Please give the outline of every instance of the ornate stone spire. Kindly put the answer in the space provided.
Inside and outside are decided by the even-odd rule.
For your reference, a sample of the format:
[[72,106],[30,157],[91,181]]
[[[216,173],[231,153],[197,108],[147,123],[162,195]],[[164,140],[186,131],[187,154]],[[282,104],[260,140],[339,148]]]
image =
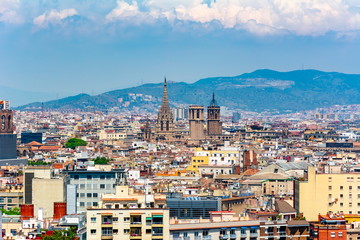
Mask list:
[[212,99],[210,103],[210,106],[217,106],[217,103],[215,99],[215,94],[213,91],[212,98]]
[[165,77],[164,82],[163,97],[161,106],[158,113],[157,126],[157,132],[172,132],[174,128],[173,121],[173,114],[171,110],[168,98],[167,86],[167,82]]
[[166,76],[164,80],[163,96],[161,108],[160,112],[165,110],[166,109],[170,109],[169,101],[168,98],[167,85]]

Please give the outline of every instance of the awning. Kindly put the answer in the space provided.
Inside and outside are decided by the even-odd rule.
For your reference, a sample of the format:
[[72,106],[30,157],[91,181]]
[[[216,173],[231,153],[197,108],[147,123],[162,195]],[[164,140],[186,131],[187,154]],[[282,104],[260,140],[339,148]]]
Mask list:
[[157,218],[163,218],[163,215],[152,215],[152,217]]
[[152,220],[152,217],[146,217],[146,220]]

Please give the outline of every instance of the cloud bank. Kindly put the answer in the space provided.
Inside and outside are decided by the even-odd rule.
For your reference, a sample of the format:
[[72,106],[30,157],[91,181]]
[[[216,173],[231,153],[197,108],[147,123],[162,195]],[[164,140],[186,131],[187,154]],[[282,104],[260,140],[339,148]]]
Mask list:
[[43,28],[48,26],[50,24],[59,24],[65,19],[76,15],[79,13],[74,9],[66,9],[59,11],[53,9],[48,11],[47,11],[34,19],[33,22],[36,25]]
[[[207,27],[212,25],[219,26],[224,29],[244,30],[256,35],[287,34],[293,34],[301,36],[319,36],[330,32],[334,32],[345,35],[350,35],[360,30],[360,7],[358,1],[348,0],[266,0],[163,0],[119,0],[113,3],[112,7],[105,11],[101,1],[84,0],[81,5],[74,0],[69,0],[66,7],[59,1],[53,6],[64,7],[47,9],[32,17],[30,21],[38,27],[45,28],[51,24],[57,24],[69,17],[77,15],[90,20],[95,24],[102,25],[121,23],[129,26],[136,25],[155,25],[164,21],[171,26],[191,24],[195,23]],[[27,0],[0,0],[0,22],[12,23],[20,21],[19,9]],[[82,12],[77,9],[88,3],[87,11]],[[98,9],[103,11],[99,14]],[[38,9],[33,9],[34,13]]]

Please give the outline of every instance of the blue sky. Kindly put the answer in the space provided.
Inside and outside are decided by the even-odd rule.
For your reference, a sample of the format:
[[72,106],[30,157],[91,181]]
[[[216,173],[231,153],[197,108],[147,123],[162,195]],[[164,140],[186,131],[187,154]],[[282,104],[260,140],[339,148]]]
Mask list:
[[36,95],[39,101],[84,92],[91,94],[97,94],[110,90],[133,86],[148,82],[160,82],[165,74],[169,80],[193,82],[201,78],[215,76],[231,76],[264,68],[285,71],[306,68],[349,73],[359,73],[360,51],[359,37],[360,23],[360,1],[320,0],[184,0],[140,0],[136,1],[88,0],[0,0],[0,86],[27,91],[48,93]]

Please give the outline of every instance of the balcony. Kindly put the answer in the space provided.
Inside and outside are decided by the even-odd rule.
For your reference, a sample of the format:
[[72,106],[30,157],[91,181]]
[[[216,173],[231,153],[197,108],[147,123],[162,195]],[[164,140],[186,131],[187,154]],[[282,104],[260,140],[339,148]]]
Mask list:
[[227,240],[229,237],[229,235],[225,234],[220,236],[220,240]]
[[109,240],[113,239],[113,236],[112,235],[108,236],[103,235],[102,237],[101,235],[101,239],[105,240]]
[[211,240],[212,239],[210,235],[206,235],[208,236],[204,236],[203,235],[202,240]]
[[250,233],[250,237],[258,237],[258,233]]
[[140,233],[130,233],[130,239],[142,239],[142,234]]
[[111,221],[104,222],[106,221],[102,222],[101,227],[112,227],[113,222]]
[[236,239],[237,235],[235,234],[230,234],[230,239]]

